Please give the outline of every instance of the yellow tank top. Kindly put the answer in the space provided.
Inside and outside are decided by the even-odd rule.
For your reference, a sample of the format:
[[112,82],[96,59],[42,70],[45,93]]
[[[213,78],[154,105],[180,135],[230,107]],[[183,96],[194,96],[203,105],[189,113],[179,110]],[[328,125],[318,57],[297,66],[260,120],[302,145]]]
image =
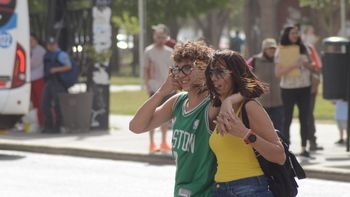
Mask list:
[[[229,134],[222,136],[218,134],[216,128],[210,138],[209,143],[212,150],[216,156],[217,160],[217,171],[215,175],[215,182],[227,182],[244,178],[263,175],[263,173],[257,160],[254,152],[251,145],[247,144],[240,138]],[[240,107],[236,114],[239,114],[241,107]]]

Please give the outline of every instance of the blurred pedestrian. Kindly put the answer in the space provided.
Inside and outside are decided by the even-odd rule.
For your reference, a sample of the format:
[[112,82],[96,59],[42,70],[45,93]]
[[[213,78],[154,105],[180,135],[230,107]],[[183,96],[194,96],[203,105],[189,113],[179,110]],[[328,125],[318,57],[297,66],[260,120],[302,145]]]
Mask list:
[[[169,73],[169,68],[173,63],[171,56],[173,50],[165,44],[168,39],[167,29],[165,25],[160,24],[158,25],[152,26],[153,31],[153,44],[147,46],[145,50],[144,73],[144,80],[147,93],[151,96],[157,91],[166,80]],[[160,126],[160,129],[162,134],[160,148],[161,152],[167,152],[171,150],[171,146],[167,142],[167,131],[169,127],[169,122],[166,122]],[[150,153],[154,153],[160,150],[159,149],[154,140],[154,129],[149,130],[150,138],[150,142],[149,149]],[[169,95],[165,95],[160,105],[173,95],[175,94],[175,91],[169,93]]]
[[[276,77],[281,77],[281,81],[280,83],[282,99],[284,106],[284,116],[285,120],[282,132],[287,139],[287,142],[290,143],[290,127],[293,117],[294,106],[297,105],[299,112],[300,129],[301,141],[301,156],[310,157],[310,155],[306,148],[310,129],[309,122],[311,106],[311,70],[313,70],[312,62],[309,59],[307,49],[300,38],[299,29],[295,26],[288,26],[284,28],[280,40],[281,46],[276,50],[275,61],[276,65],[275,70]],[[287,60],[291,58],[292,54],[288,53],[281,54],[281,50],[286,48],[293,49],[289,47],[297,48],[296,59],[288,65],[284,62],[280,62],[281,59]]]
[[[317,144],[316,129],[314,114],[316,99],[318,93],[318,89],[320,82],[320,78],[322,63],[320,59],[319,55],[314,45],[318,42],[319,38],[316,34],[315,34],[313,26],[306,26],[303,32],[302,36],[302,40],[308,50],[308,56],[310,60],[313,67],[311,71],[311,99],[310,104],[311,108],[310,111],[309,126],[309,130],[308,139],[310,143],[309,146],[309,150],[312,151],[323,150],[323,147]],[[300,25],[296,25],[299,29],[300,31]]]
[[319,35],[318,37],[315,33],[314,27],[312,26],[306,26],[304,30],[302,35],[302,39],[305,44],[310,44],[314,46],[315,46],[319,39]]
[[234,51],[236,51],[240,53],[242,53],[243,50],[242,49],[244,44],[244,40],[240,37],[240,31],[236,30],[238,31],[235,31],[235,35],[234,37],[230,37],[229,48]]
[[347,129],[348,113],[348,102],[344,100],[340,99],[339,99],[337,100],[336,101],[335,120],[336,120],[338,129],[339,131],[339,140],[335,142],[337,143],[335,144],[345,144],[344,136],[344,132],[346,133]]
[[[261,168],[254,152],[253,148],[269,161],[282,165],[285,161],[285,156],[284,149],[275,131],[272,123],[268,115],[259,103],[254,100],[264,93],[265,89],[265,85],[254,76],[242,56],[237,52],[229,50],[215,52],[212,62],[206,71],[206,76],[208,88],[210,92],[210,96],[215,106],[223,108],[221,104],[228,96],[239,93],[248,100],[233,104],[230,108],[226,108],[229,113],[220,113],[217,119],[217,123],[216,128],[210,138],[209,143],[217,159],[217,170],[215,177],[214,196],[230,196],[234,197],[239,196],[257,196],[272,197],[273,195],[269,189],[267,180]],[[247,116],[250,124],[248,129],[242,122],[242,113],[243,109],[247,112]]]
[[44,121],[44,117],[41,104],[42,102],[42,95],[44,87],[44,56],[46,52],[45,48],[41,45],[39,44],[39,40],[37,36],[33,33],[31,33],[30,38],[30,43],[31,49],[30,53],[31,79],[31,101],[33,106],[36,110],[37,114],[37,119],[40,127],[43,127]]
[[162,24],[157,24],[159,25],[153,26],[153,29],[164,30],[165,34],[166,32],[167,38],[165,44],[167,46],[173,49],[174,49],[174,48],[176,44],[176,40],[171,37],[170,35],[170,31],[168,27],[166,25]]
[[276,130],[282,131],[283,127],[283,121],[284,117],[283,104],[281,96],[280,79],[276,77],[274,73],[275,67],[274,58],[277,46],[275,39],[271,38],[265,38],[262,43],[262,50],[259,54],[255,55],[246,62],[251,66],[252,70],[258,79],[269,85],[269,91],[264,94],[258,99],[268,114],[272,121],[274,126]]
[[[162,85],[139,109],[133,118],[129,125],[129,129],[135,133],[141,133],[155,128],[172,119],[174,120],[173,127],[172,149],[176,164],[176,168],[174,196],[178,197],[189,196],[212,197],[212,187],[216,161],[215,157],[210,149],[208,141],[211,134],[215,126],[213,122],[218,112],[218,108],[214,108],[210,102],[208,92],[205,83],[205,76],[204,72],[211,59],[212,50],[202,42],[187,42],[176,45],[173,55],[175,63],[171,68],[166,81]],[[181,90],[186,91],[177,94],[173,96],[164,103],[162,98],[177,90]],[[239,100],[243,99],[239,96]],[[235,103],[233,98],[232,103]]]
[[305,45],[307,46],[309,53],[309,58],[310,58],[312,62],[311,64],[313,69],[311,69],[311,101],[310,105],[311,109],[310,108],[309,129],[309,136],[308,138],[310,143],[309,150],[312,151],[323,150],[323,147],[318,145],[317,143],[316,130],[316,125],[315,121],[314,112],[316,102],[316,98],[317,96],[320,83],[321,73],[322,63],[318,54],[318,53],[313,45],[309,44]]
[[45,55],[44,60],[44,66],[45,86],[42,101],[42,107],[45,115],[44,120],[44,126],[43,133],[59,133],[61,128],[62,122],[62,116],[60,108],[59,103],[58,95],[62,93],[67,93],[67,89],[63,83],[60,74],[67,72],[71,70],[72,66],[69,55],[65,52],[59,48],[56,38],[50,36],[47,41],[47,47],[48,51]]

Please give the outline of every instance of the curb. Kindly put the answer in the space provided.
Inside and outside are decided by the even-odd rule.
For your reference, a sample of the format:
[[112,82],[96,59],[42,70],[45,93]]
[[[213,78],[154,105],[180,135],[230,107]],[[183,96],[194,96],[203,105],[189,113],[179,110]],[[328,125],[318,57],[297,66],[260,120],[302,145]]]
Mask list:
[[28,144],[12,143],[8,143],[0,142],[0,150],[5,150],[20,151],[38,153],[58,155],[73,156],[91,158],[103,159],[116,160],[129,161],[142,162],[159,165],[174,165],[175,163],[171,156],[157,155],[151,155],[132,153],[126,153],[109,151],[77,148],[67,147],[59,147],[36,145]]
[[[59,155],[72,156],[101,159],[118,160],[126,161],[143,162],[158,165],[174,165],[175,163],[172,157],[170,156],[146,154],[130,153],[100,150],[96,150],[84,148],[60,147],[26,144],[16,143],[12,143],[0,142],[0,150],[6,150],[19,151],[39,153],[48,154]],[[312,168],[308,166],[303,166],[303,167],[308,178],[312,178],[337,181],[350,182],[350,174],[349,172],[336,169],[320,167],[316,167]]]
[[321,167],[310,168],[308,167],[303,167],[305,171],[307,177],[310,178],[320,179],[345,182],[350,182],[350,175],[349,171],[347,171],[336,169]]

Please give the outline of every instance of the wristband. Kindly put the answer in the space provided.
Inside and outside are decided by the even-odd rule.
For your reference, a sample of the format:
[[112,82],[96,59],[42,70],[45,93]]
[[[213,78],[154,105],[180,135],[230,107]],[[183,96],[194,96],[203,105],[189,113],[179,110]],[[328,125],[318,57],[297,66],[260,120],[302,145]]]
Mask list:
[[255,133],[250,130],[249,129],[248,135],[247,133],[244,139],[243,137],[244,142],[247,144],[255,143],[257,139],[257,137]]

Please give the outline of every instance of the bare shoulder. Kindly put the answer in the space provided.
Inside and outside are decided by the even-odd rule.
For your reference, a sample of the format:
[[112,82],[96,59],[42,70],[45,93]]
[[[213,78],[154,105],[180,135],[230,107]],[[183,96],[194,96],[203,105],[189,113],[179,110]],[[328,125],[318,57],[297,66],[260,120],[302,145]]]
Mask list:
[[246,109],[248,113],[252,112],[251,113],[262,111],[264,111],[262,106],[258,101],[253,99],[254,100],[250,100],[246,103],[245,107],[246,105]]

